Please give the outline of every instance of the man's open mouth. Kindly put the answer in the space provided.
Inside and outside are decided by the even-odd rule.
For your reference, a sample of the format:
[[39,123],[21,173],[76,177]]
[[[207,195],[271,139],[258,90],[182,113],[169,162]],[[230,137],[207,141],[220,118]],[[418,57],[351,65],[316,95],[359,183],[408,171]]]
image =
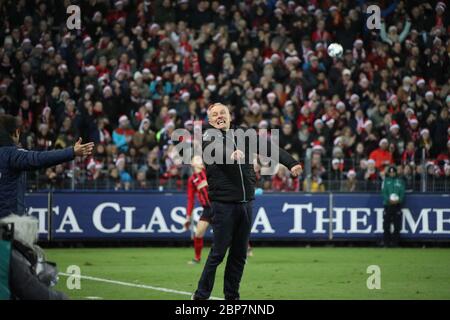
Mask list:
[[221,119],[220,118],[217,122],[218,126],[219,125],[225,124],[225,120]]

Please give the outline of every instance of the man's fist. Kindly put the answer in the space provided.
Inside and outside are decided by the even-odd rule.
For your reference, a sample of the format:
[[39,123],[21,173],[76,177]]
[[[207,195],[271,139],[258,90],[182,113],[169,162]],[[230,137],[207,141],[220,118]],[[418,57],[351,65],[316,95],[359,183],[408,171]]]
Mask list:
[[303,170],[301,165],[299,164],[291,168],[291,174],[295,177],[299,176],[302,172]]
[[245,157],[243,152],[239,150],[235,150],[231,155],[231,159],[233,160],[237,160],[244,159],[244,157]]
[[87,156],[91,155],[94,147],[94,143],[92,142],[86,144],[82,144],[82,138],[79,138],[74,147],[74,152],[76,156]]

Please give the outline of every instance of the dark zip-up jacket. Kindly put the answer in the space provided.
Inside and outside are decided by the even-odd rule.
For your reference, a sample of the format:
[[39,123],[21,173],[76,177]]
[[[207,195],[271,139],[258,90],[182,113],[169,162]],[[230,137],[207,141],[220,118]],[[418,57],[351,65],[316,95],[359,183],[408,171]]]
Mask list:
[[[211,201],[232,202],[246,202],[254,200],[256,177],[253,164],[253,150],[256,154],[260,154],[265,150],[259,150],[259,146],[265,144],[268,151],[266,154],[272,158],[276,158],[275,147],[279,155],[279,162],[290,169],[300,163],[284,150],[269,141],[271,139],[262,138],[256,135],[257,143],[250,144],[249,138],[245,140],[245,144],[241,141],[240,145],[236,136],[239,129],[246,133],[251,132],[244,128],[232,128],[237,131],[231,130],[223,131],[210,127],[205,129],[202,142],[203,152],[203,158],[207,172],[208,188],[209,196]],[[231,153],[237,149],[242,151],[245,145],[245,159],[237,161],[230,161]],[[208,154],[212,154],[217,159],[223,158],[221,163],[207,159]]]
[[73,147],[60,150],[47,151],[41,152],[28,151],[12,145],[10,146],[0,146],[0,219],[13,213],[20,215],[25,213],[24,197],[26,185],[23,172],[33,170],[49,167],[65,162],[73,160],[75,156]]

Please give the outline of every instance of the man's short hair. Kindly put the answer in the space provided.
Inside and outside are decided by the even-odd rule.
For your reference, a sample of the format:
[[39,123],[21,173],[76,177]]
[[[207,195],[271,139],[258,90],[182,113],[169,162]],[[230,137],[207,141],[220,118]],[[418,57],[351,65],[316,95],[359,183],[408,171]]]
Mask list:
[[18,118],[11,115],[0,115],[0,146],[4,146],[13,144],[12,136],[16,131],[16,130],[20,128],[20,122]]
[[210,110],[214,107],[220,105],[221,105],[227,108],[228,110],[229,111],[230,111],[229,107],[226,105],[222,103],[218,102],[219,103],[214,103],[208,106],[207,112],[209,115]]

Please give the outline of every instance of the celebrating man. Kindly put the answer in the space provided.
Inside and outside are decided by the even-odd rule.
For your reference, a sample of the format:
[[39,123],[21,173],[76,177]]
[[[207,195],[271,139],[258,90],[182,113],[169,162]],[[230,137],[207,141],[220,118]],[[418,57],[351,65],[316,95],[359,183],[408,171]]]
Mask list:
[[[244,139],[245,142],[242,147],[239,132],[248,137],[247,132],[240,130],[234,131],[231,127],[231,116],[228,107],[220,103],[214,103],[208,109],[208,120],[211,127],[203,134],[203,158],[206,166],[212,214],[213,244],[207,260],[196,291],[193,296],[193,300],[204,300],[209,298],[213,288],[217,266],[222,262],[228,249],[229,253],[225,269],[224,280],[224,291],[225,299],[236,300],[240,298],[239,287],[247,255],[247,247],[251,228],[252,212],[256,180],[253,165],[251,148],[258,154],[265,152],[259,147],[261,142],[266,144],[268,154],[273,160],[277,160],[273,155],[278,153],[280,163],[288,167],[294,176],[298,176],[302,171],[301,165],[285,151],[277,147],[268,141],[264,141],[255,134],[257,141],[250,142]],[[213,149],[215,154],[208,159],[208,153]]]

